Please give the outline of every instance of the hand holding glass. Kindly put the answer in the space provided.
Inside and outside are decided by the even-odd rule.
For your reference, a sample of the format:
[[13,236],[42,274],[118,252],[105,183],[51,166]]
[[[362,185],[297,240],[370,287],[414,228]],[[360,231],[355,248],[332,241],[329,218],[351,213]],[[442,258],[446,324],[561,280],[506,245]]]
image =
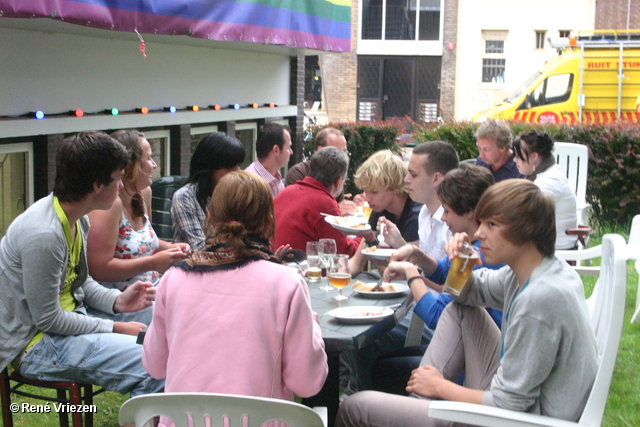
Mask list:
[[464,292],[469,278],[474,267],[476,266],[479,254],[471,244],[465,242],[464,247],[452,261],[444,286],[443,291],[454,296],[459,296]]
[[351,280],[351,276],[349,268],[349,255],[339,254],[334,256],[332,265],[328,271],[329,281],[333,287],[338,288],[338,294],[331,299],[339,301],[348,299],[348,297],[342,295],[342,289],[349,284]]

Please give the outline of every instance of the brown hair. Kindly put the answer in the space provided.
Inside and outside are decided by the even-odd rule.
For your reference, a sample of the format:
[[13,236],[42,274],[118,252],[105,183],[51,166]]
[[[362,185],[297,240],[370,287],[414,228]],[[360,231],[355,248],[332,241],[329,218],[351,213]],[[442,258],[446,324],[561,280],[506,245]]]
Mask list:
[[488,188],[494,184],[494,178],[488,168],[474,165],[464,164],[457,168],[452,170],[447,173],[436,189],[439,200],[451,208],[456,214],[461,216],[475,209],[481,197]]
[[244,240],[249,234],[267,239],[273,236],[274,228],[274,207],[271,192],[265,181],[257,175],[249,172],[241,171],[233,171],[222,177],[216,186],[208,206],[208,214],[205,228],[214,243],[225,243],[230,250],[237,250],[241,256],[245,246]]
[[111,136],[125,146],[131,155],[131,159],[126,168],[122,178],[123,186],[133,192],[133,195],[131,203],[132,207],[132,214],[143,218],[146,212],[143,198],[140,190],[134,185],[141,173],[141,159],[144,154],[140,142],[144,138],[144,134],[136,130],[119,130],[112,133]]
[[532,242],[543,256],[548,257],[553,256],[555,249],[556,232],[555,217],[555,205],[553,199],[548,195],[544,193],[532,182],[522,179],[509,179],[500,182],[490,187],[481,198],[476,208],[475,215],[476,220],[481,221],[490,219],[506,226],[503,237],[516,245],[520,246],[528,242]]

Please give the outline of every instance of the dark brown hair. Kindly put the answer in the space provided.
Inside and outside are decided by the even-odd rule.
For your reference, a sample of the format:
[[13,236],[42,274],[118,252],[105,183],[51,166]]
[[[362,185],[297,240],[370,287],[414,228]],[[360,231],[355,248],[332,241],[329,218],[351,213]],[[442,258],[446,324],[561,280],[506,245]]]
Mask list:
[[475,209],[481,197],[488,188],[494,184],[494,178],[489,169],[479,166],[467,164],[463,164],[460,168],[453,169],[446,174],[441,182],[436,189],[438,197],[441,202],[451,208],[456,214],[461,216]]

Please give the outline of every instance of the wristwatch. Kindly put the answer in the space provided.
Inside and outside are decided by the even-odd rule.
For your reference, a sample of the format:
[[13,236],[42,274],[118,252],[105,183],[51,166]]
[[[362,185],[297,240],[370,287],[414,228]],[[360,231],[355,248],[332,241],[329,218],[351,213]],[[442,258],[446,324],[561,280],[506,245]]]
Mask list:
[[367,247],[371,247],[379,245],[379,241],[376,236],[375,240],[374,240],[371,242],[365,240],[365,243]]

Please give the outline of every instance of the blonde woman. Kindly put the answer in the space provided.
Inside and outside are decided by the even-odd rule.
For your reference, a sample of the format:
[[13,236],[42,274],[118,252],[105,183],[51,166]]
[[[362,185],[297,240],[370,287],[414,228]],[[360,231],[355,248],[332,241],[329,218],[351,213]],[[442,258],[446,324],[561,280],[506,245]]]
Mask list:
[[245,170],[226,174],[217,184],[208,207],[208,224],[216,224],[204,250],[195,252],[187,259],[174,265],[163,277],[159,285],[153,319],[144,340],[143,365],[154,378],[166,378],[165,392],[216,392],[293,400],[293,396],[307,397],[315,395],[321,388],[328,372],[322,337],[316,314],[312,312],[307,285],[299,275],[281,264],[272,252],[269,241],[274,229],[273,201],[269,187],[261,177]]
[[[131,154],[131,161],[126,167],[118,197],[109,210],[93,210],[89,215],[91,226],[88,238],[88,263],[91,276],[107,288],[116,288],[122,291],[137,281],[150,282],[155,286],[158,282],[161,273],[167,270],[172,263],[183,259],[188,255],[189,247],[186,243],[173,244],[158,239],[151,225],[150,211],[152,172],[157,166],[152,157],[152,152],[149,142],[144,138],[144,134],[135,130],[119,130],[110,135],[123,144]],[[135,320],[147,324],[151,321],[151,307],[146,311],[130,314],[120,314],[115,317],[127,316],[127,320]],[[102,313],[91,313],[97,315]]]

